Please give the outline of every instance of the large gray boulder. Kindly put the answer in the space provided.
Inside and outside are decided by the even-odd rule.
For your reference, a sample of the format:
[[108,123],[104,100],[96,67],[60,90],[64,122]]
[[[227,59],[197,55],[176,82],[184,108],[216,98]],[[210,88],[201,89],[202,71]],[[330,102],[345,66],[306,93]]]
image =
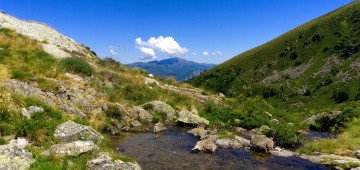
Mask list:
[[26,143],[24,146],[23,140],[14,140],[7,145],[0,145],[0,169],[3,170],[14,170],[25,169],[29,169],[31,165],[34,161],[32,158],[32,154],[25,149]]
[[199,141],[197,142],[195,147],[192,150],[196,152],[205,153],[213,153],[215,152],[217,148],[216,144],[212,141],[208,139],[204,139],[206,140]]
[[160,101],[152,101],[154,102],[149,102],[145,104],[142,106],[143,108],[151,113],[165,113],[166,115],[166,120],[169,121],[173,121],[177,118],[175,110],[169,105],[167,103]]
[[248,140],[238,136],[235,136],[234,139],[226,138],[220,139],[218,138],[215,142],[216,145],[223,148],[241,148],[250,146],[250,140]]
[[98,157],[94,159],[88,161],[87,164],[89,170],[141,170],[141,168],[137,163],[125,162],[118,160],[113,161],[107,152],[103,152],[99,153]]
[[250,146],[251,144],[250,148],[255,151],[262,152],[268,152],[274,149],[274,143],[272,139],[268,138],[264,135],[253,135],[252,137],[251,135]]
[[177,119],[178,123],[180,123],[188,125],[195,125],[193,126],[202,125],[209,125],[209,121],[204,118],[199,116],[199,115],[194,114],[190,111],[185,109],[180,112],[179,113],[179,118]]
[[62,144],[56,144],[52,146],[48,150],[44,152],[44,155],[63,156],[77,156],[82,153],[85,153],[90,151],[95,150],[98,148],[92,141],[76,141],[74,142]]
[[99,133],[90,127],[75,123],[75,122],[69,120],[69,121],[63,123],[57,126],[57,127],[54,134],[55,138],[61,139],[62,142],[71,142],[80,140],[84,140],[85,141],[90,140],[96,142],[100,142],[104,137]]

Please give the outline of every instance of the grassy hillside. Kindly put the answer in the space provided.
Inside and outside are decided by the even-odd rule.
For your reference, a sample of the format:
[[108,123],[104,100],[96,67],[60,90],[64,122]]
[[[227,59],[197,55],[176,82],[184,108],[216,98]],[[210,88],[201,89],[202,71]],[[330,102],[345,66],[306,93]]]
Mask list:
[[214,92],[221,92],[231,97],[235,97],[242,93],[248,96],[262,96],[268,100],[274,107],[294,111],[305,111],[310,108],[318,109],[329,108],[338,103],[354,100],[359,100],[360,96],[360,39],[360,1],[356,1],[342,8],[325,15],[290,31],[279,37],[261,46],[257,47],[237,56],[230,60],[188,81],[190,84],[210,90]]

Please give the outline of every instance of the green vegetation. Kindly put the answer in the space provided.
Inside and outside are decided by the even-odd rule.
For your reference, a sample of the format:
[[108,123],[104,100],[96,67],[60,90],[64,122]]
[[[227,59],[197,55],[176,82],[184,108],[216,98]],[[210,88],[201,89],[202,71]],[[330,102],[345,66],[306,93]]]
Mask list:
[[92,76],[94,73],[94,69],[84,60],[78,57],[69,57],[71,58],[66,58],[62,59],[60,63],[63,68],[68,72],[79,74],[87,76]]

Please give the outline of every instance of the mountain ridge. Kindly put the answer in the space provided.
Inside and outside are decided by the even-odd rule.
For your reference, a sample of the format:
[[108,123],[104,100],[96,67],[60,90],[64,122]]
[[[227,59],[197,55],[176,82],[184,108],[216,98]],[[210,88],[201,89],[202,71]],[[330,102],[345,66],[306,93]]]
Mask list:
[[156,60],[148,62],[137,62],[125,65],[134,68],[140,68],[145,70],[154,75],[165,78],[168,77],[173,77],[177,80],[180,81],[184,81],[190,78],[198,75],[205,70],[209,69],[215,66],[215,64],[198,63],[184,59],[176,57],[172,57],[174,58],[170,58],[161,60]]

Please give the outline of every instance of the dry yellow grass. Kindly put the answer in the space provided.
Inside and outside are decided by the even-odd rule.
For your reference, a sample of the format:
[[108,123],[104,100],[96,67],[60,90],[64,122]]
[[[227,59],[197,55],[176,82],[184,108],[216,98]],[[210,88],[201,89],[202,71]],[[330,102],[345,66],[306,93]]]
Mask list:
[[5,79],[10,77],[10,76],[9,72],[5,66],[0,64],[0,82],[1,84],[4,80]]

